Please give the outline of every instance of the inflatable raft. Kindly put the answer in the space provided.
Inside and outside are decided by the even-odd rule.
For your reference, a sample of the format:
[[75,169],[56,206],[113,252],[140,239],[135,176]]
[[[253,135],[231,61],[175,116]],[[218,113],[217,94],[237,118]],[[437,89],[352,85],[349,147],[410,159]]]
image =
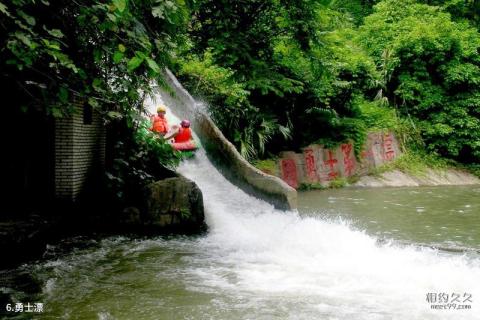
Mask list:
[[194,140],[189,140],[191,141],[181,142],[176,142],[172,143],[172,146],[175,150],[180,151],[192,151],[197,149],[198,148]]

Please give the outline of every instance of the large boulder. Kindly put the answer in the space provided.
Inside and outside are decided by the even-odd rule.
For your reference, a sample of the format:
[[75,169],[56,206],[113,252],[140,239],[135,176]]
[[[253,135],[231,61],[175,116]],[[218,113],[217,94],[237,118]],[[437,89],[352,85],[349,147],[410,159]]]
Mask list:
[[166,230],[171,230],[177,232],[191,233],[205,230],[205,224],[203,198],[201,191],[194,182],[184,177],[175,177],[158,181],[151,184],[147,187],[143,221],[144,225],[155,227],[160,227]]

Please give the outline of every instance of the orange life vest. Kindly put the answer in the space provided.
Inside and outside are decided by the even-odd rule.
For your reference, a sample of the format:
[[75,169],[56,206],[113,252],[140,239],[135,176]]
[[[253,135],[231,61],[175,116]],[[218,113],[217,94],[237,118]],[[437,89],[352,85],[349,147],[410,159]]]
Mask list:
[[192,137],[191,131],[190,128],[185,128],[181,127],[179,130],[179,132],[174,138],[175,143],[184,142],[185,142],[189,141]]
[[156,115],[152,117],[152,121],[153,123],[151,129],[151,131],[163,134],[167,133],[168,129],[168,124],[166,118],[162,118],[157,115]]

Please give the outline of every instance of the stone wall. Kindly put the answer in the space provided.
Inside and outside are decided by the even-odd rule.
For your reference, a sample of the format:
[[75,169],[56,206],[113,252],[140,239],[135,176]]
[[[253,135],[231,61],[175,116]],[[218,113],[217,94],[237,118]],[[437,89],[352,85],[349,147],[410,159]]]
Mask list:
[[74,106],[75,111],[72,116],[60,118],[55,120],[54,128],[55,132],[55,171],[54,175],[55,183],[55,198],[59,200],[65,200],[71,202],[75,202],[86,188],[97,185],[103,174],[105,162],[105,154],[106,132],[103,122],[100,115],[82,103],[76,103]]
[[302,184],[315,184],[319,183],[326,186],[329,182],[338,178],[347,178],[353,176],[358,176],[366,174],[373,169],[393,160],[401,154],[399,144],[393,133],[385,132],[369,133],[363,149],[358,160],[355,156],[352,142],[343,144],[335,149],[327,149],[320,145],[311,145],[303,149],[303,153],[297,153],[289,151],[281,153],[278,163],[278,170],[277,175],[281,177],[287,184],[294,188],[298,188]]
[[259,197],[271,203],[276,207],[282,209],[292,209],[296,208],[296,203],[297,195],[296,191],[279,178],[265,173],[254,167],[240,155],[236,149],[224,136],[205,112],[201,109],[190,95],[181,85],[172,73],[167,70],[164,77],[165,83],[170,90],[160,87],[157,89],[164,103],[179,117],[183,119],[189,119],[192,124],[192,128],[199,137],[210,159],[222,173],[226,178],[249,194]]

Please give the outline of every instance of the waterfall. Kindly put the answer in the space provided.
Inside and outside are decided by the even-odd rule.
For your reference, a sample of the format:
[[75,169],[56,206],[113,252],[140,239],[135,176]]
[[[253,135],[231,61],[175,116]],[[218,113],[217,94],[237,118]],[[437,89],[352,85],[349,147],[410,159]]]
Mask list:
[[[164,237],[141,239],[118,237],[102,240],[89,249],[81,249],[38,265],[25,266],[26,270],[42,283],[43,293],[38,300],[46,304],[45,318],[80,319],[291,319],[419,319],[480,319],[478,308],[480,296],[480,260],[478,256],[457,254],[414,245],[400,245],[393,242],[380,242],[375,238],[341,220],[329,221],[317,216],[302,216],[296,211],[281,211],[264,201],[244,192],[224,177],[210,161],[203,149],[198,149],[194,158],[183,162],[178,169],[181,174],[196,182],[203,194],[208,233],[197,237]],[[472,306],[470,310],[454,310],[452,304]],[[432,309],[432,305],[445,305],[447,309],[449,303],[450,309],[444,310]],[[1,288],[5,293],[11,289]]]

